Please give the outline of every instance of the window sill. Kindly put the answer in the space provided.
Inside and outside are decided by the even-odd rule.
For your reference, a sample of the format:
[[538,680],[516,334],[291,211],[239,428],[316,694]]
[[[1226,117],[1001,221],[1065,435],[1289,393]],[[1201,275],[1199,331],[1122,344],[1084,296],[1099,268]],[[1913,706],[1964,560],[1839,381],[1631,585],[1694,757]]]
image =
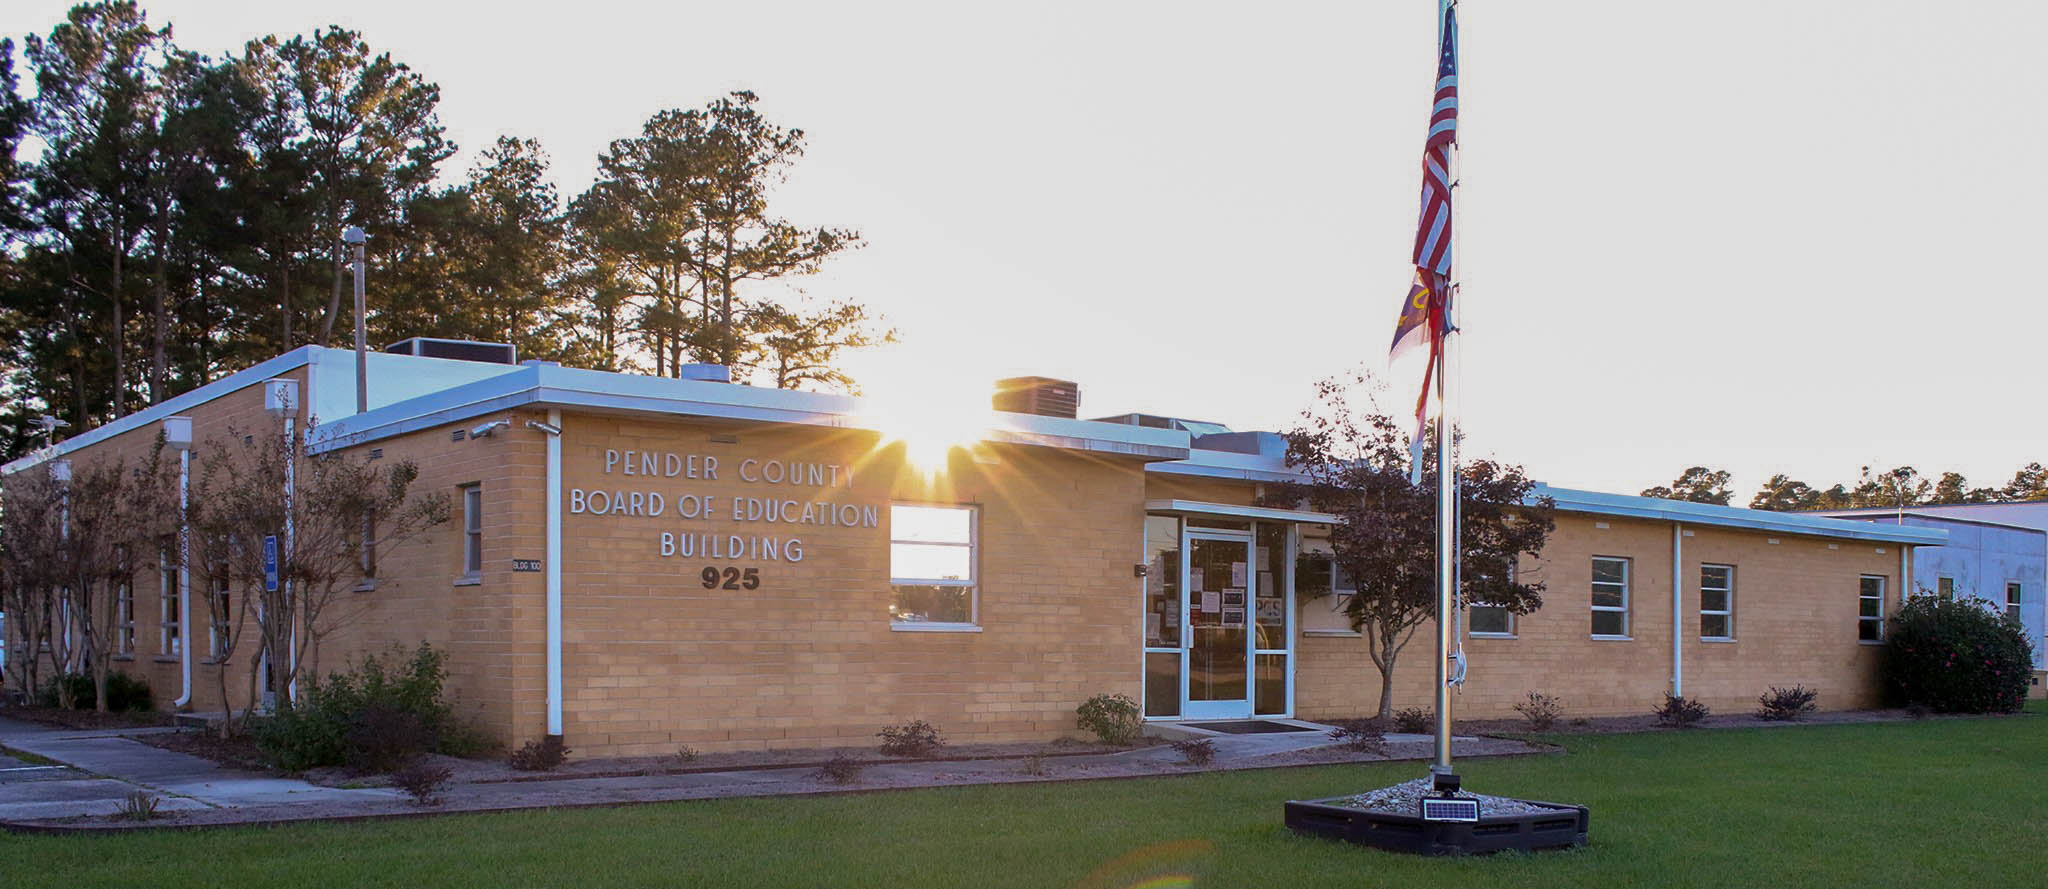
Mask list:
[[109,657],[110,661],[123,662],[132,662],[136,660],[134,654],[116,654]]
[[177,655],[164,655],[153,658],[153,663],[166,664],[175,664],[181,662],[181,658]]
[[458,577],[452,581],[452,586],[470,586],[482,584],[481,575],[471,574]]
[[1481,639],[1513,640],[1518,639],[1518,635],[1514,633],[1492,633],[1468,632],[1468,638]]
[[1596,634],[1590,636],[1591,640],[1596,641],[1609,641],[1630,642],[1634,641],[1633,636],[1619,635],[1600,635]]
[[376,590],[378,587],[378,582],[374,579],[367,579],[355,585],[352,589],[353,592],[367,592]]
[[1699,641],[1703,643],[1732,644],[1736,643],[1738,640],[1732,637],[1701,637]]
[[980,625],[949,623],[905,623],[892,622],[890,626],[891,632],[959,633],[980,633],[984,630]]
[[1360,632],[1333,630],[1303,630],[1301,634],[1305,637],[1338,638],[1364,638]]
[[1858,645],[1869,646],[1881,646],[1884,644],[1884,640],[1858,640]]

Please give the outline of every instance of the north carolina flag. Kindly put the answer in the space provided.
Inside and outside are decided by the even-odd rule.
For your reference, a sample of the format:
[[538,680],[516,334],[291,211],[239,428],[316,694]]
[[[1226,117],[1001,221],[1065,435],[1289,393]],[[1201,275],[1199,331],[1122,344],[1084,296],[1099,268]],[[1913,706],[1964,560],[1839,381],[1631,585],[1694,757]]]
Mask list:
[[1400,308],[1388,362],[1425,343],[1429,346],[1428,363],[1416,405],[1416,427],[1411,441],[1412,475],[1419,480],[1429,390],[1433,375],[1440,372],[1443,338],[1447,332],[1451,293],[1453,216],[1451,154],[1456,142],[1458,114],[1456,2],[1445,2],[1442,9],[1439,67],[1422,165],[1422,185],[1419,217],[1413,252],[1415,278]]

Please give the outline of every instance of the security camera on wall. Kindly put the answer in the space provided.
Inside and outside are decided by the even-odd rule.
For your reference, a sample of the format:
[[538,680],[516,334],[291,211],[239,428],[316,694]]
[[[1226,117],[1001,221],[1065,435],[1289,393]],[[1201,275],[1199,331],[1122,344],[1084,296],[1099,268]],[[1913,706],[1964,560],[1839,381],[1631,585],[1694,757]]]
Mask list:
[[468,436],[473,439],[491,436],[496,430],[509,427],[510,423],[508,420],[500,419],[485,423],[471,430]]

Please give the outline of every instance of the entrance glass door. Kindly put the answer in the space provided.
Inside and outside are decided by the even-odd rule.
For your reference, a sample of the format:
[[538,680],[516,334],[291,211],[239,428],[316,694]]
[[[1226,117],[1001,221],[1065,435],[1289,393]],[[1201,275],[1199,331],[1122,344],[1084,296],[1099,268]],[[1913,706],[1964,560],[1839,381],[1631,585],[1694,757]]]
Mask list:
[[1248,624],[1257,592],[1254,588],[1255,576],[1251,566],[1252,536],[1246,532],[1188,531],[1185,612],[1187,617],[1184,719],[1221,719],[1249,717],[1252,713],[1249,676],[1252,650]]

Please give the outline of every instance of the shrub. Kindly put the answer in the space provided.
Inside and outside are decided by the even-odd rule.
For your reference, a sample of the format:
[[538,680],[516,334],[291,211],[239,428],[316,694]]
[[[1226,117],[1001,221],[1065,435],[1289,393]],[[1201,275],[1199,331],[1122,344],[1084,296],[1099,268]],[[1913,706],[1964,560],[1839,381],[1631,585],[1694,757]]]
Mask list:
[[157,810],[161,802],[161,798],[141,790],[136,790],[129,793],[123,798],[115,814],[116,817],[127,820],[146,821],[157,817]]
[[1693,727],[1710,715],[1710,708],[1701,702],[1681,696],[1673,696],[1667,692],[1661,705],[1653,710],[1660,724],[1667,727],[1688,728]]
[[1923,720],[1932,715],[1931,709],[1923,703],[1916,701],[1908,704],[1905,708],[1906,713],[1909,718],[1915,720]]
[[1793,721],[1816,709],[1817,691],[1806,688],[1802,685],[1796,685],[1789,689],[1782,689],[1772,686],[1769,691],[1758,698],[1759,706],[1754,715],[1759,719],[1773,721]]
[[547,735],[535,740],[530,740],[509,756],[509,763],[513,768],[523,771],[552,771],[564,763],[571,751],[559,735]]
[[445,766],[436,765],[423,761],[418,761],[394,773],[392,779],[394,785],[408,794],[415,804],[423,806],[438,805],[441,801],[440,795],[452,778],[452,770]]
[[1095,734],[1102,743],[1117,746],[1125,746],[1135,742],[1142,728],[1139,707],[1135,701],[1123,694],[1103,694],[1094,696],[1077,707],[1077,726]]
[[1541,732],[1550,730],[1561,715],[1561,702],[1559,698],[1529,690],[1524,701],[1514,705],[1513,709],[1520,713],[1528,724],[1531,730]]
[[1397,731],[1404,733],[1419,734],[1429,734],[1435,731],[1435,715],[1433,711],[1416,708],[1406,708],[1394,712],[1393,717]]
[[855,783],[859,780],[864,764],[840,752],[823,764],[813,774],[814,778],[836,784],[842,785]]
[[[107,679],[108,712],[148,712],[154,710],[153,694],[146,680],[120,671],[109,671]],[[70,692],[75,709],[88,710],[96,708],[96,687],[90,673],[67,673],[46,680],[33,697],[37,706],[54,709],[60,706],[60,682]]]
[[1935,712],[1981,713],[2018,711],[2024,702],[2031,670],[2032,648],[2020,623],[1984,608],[1980,600],[1952,601],[1933,596],[1920,596],[1912,598],[1890,623],[1879,673],[1888,698],[1895,705],[1922,703]]
[[667,758],[671,767],[683,767],[699,758],[699,751],[689,745],[683,745],[674,753]]
[[921,719],[900,725],[886,727],[876,734],[881,739],[880,752],[885,755],[918,758],[933,756],[945,742],[935,727]]
[[1045,776],[1048,772],[1046,758],[1043,754],[1033,754],[1023,759],[1018,769],[1021,773],[1032,776]]
[[1338,742],[1338,746],[1351,751],[1385,756],[1387,751],[1385,734],[1378,720],[1362,719],[1335,721],[1334,728],[1327,734]]
[[1213,760],[1215,753],[1215,745],[1213,740],[1205,738],[1172,741],[1171,745],[1182,757],[1187,764],[1194,766],[1205,766]]
[[395,648],[384,656],[368,655],[353,667],[307,683],[302,703],[283,702],[271,716],[251,724],[258,749],[279,768],[290,773],[314,767],[345,764],[378,772],[400,767],[423,752],[474,753],[486,743],[474,729],[454,719],[441,695],[445,672],[441,653],[424,642],[408,656]]

